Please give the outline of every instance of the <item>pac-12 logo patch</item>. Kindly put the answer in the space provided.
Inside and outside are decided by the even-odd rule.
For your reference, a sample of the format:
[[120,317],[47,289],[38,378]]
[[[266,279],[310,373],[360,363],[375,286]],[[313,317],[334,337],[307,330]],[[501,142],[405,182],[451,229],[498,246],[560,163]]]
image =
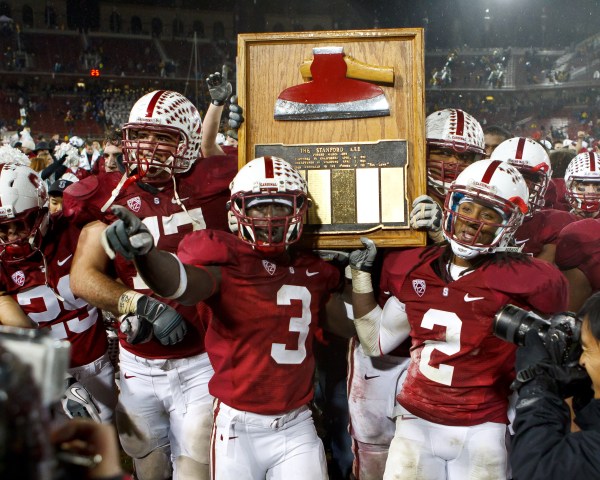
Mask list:
[[276,269],[276,265],[266,260],[263,260],[262,263],[266,271],[271,275],[273,275],[274,274]]
[[19,270],[20,271],[17,271],[11,275],[12,280],[19,286],[23,286],[25,282],[25,275],[23,271]]
[[416,292],[419,297],[423,296],[426,290],[426,285],[424,280],[420,279],[416,279],[412,281],[412,285],[415,292]]
[[141,197],[137,196],[127,200],[127,204],[129,208],[133,211],[137,213],[140,210],[141,206]]

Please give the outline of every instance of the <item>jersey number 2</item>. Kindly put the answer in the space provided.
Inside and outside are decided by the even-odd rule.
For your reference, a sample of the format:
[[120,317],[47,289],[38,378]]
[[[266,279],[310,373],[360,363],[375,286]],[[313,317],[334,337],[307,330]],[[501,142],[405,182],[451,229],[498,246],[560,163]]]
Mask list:
[[419,369],[424,376],[431,380],[445,385],[450,386],[452,382],[454,367],[446,364],[440,363],[438,367],[430,366],[431,356],[435,349],[447,355],[452,355],[458,353],[461,347],[460,342],[462,323],[461,319],[454,313],[435,309],[429,309],[425,314],[421,323],[421,327],[430,330],[436,325],[446,326],[445,340],[441,341],[426,340],[425,345],[422,350],[419,365]]

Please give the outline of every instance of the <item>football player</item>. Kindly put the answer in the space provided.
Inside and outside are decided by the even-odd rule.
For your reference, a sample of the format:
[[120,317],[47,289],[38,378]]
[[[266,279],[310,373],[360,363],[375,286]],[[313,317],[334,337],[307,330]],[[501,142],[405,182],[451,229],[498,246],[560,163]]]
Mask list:
[[48,194],[45,182],[29,167],[13,163],[0,165],[0,323],[13,326],[47,328],[54,338],[68,340],[71,344],[71,361],[69,372],[93,397],[89,409],[93,417],[103,422],[111,422],[117,399],[114,371],[107,352],[108,345],[106,332],[99,311],[84,300],[75,296],[70,287],[70,269],[80,230],[75,228],[59,213],[50,216],[48,210]]
[[565,177],[566,199],[572,208],[571,212],[579,218],[597,218],[600,213],[600,155],[595,152],[585,152],[577,155],[569,164],[565,173]]
[[516,137],[506,140],[498,145],[491,155],[492,160],[505,161],[516,168],[523,176],[527,184],[529,192],[529,207],[522,224],[517,230],[514,236],[514,242],[516,246],[523,246],[523,252],[531,254],[536,257],[550,262],[554,262],[558,234],[567,225],[576,220],[575,216],[567,212],[551,209],[544,209],[546,193],[551,180],[552,170],[549,157],[544,147],[530,138]]
[[[350,345],[348,376],[348,398],[350,417],[350,431],[353,441],[354,457],[353,474],[359,480],[380,480],[383,475],[389,447],[394,435],[395,427],[394,419],[397,415],[399,406],[395,400],[400,390],[404,374],[408,364],[410,342],[406,342],[388,355],[373,357],[366,355],[357,339],[352,338]],[[427,195],[420,196],[413,202],[410,220],[411,228],[427,230],[431,243],[443,241],[441,226],[443,200],[451,183],[466,166],[482,158],[485,150],[483,130],[475,118],[463,110],[450,108],[434,112],[426,118],[427,170]],[[384,296],[379,301],[386,302]]]
[[101,244],[102,233],[114,217],[108,208],[112,204],[121,205],[139,216],[152,234],[160,248],[174,253],[186,233],[208,227],[227,229],[226,203],[229,183],[237,171],[237,158],[226,156],[203,157],[200,144],[201,120],[198,110],[187,98],[177,92],[158,90],[146,94],[135,103],[123,128],[122,154],[126,172],[119,181],[119,174],[103,175],[101,183],[95,175],[73,185],[64,193],[64,209],[74,220],[85,224],[75,255],[71,279],[73,291],[93,304],[122,318],[120,337],[120,393],[116,416],[118,432],[125,452],[133,458],[137,478],[161,480],[172,476],[177,479],[208,478],[208,461],[213,399],[208,392],[208,382],[213,372],[204,345],[204,336],[210,313],[205,306],[184,306],[169,298],[155,298],[137,273],[133,263],[120,256],[111,263]]
[[317,328],[326,327],[346,336],[353,331],[352,324],[347,318],[344,304],[339,294],[340,278],[338,269],[313,254],[290,248],[300,237],[309,200],[305,180],[289,163],[277,157],[260,157],[242,167],[231,184],[230,208],[238,223],[236,236],[219,231],[207,230],[190,233],[180,244],[177,256],[155,248],[151,233],[131,212],[120,208],[117,213],[123,219],[106,229],[107,243],[116,251],[135,258],[135,263],[144,280],[159,294],[191,306],[204,299],[215,313],[206,334],[206,347],[215,371],[209,387],[215,399],[211,454],[214,479],[321,479],[328,478],[323,446],[316,432],[308,404],[312,400],[314,367],[313,340]]
[[396,420],[396,429],[386,464],[384,479],[401,478],[454,479],[475,478],[480,471],[492,478],[506,478],[507,459],[505,441],[509,387],[514,375],[513,369],[515,347],[492,335],[492,326],[495,313],[509,302],[547,315],[565,309],[567,298],[566,281],[557,268],[550,263],[511,252],[510,242],[526,211],[529,193],[524,179],[516,169],[504,162],[484,160],[473,163],[461,172],[451,186],[444,204],[443,233],[449,244],[391,252],[384,260],[380,289],[390,295],[382,309],[375,301],[369,269],[376,254],[375,245],[368,239],[362,240],[368,249],[350,253],[353,282],[353,308],[358,335],[365,353],[376,356],[390,351],[411,335],[411,360],[398,400],[403,410]]

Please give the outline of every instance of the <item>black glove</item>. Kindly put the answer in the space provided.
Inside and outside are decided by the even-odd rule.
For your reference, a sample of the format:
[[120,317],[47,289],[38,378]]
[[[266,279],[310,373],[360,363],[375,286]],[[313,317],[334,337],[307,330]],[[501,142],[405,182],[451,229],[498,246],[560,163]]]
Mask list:
[[120,318],[120,323],[119,330],[126,335],[126,341],[133,345],[146,342],[151,339],[153,332],[153,327],[150,322],[133,314],[129,314]]
[[115,205],[111,207],[111,211],[119,218],[104,230],[102,238],[102,244],[106,252],[110,258],[114,258],[115,252],[119,253],[128,260],[132,260],[136,256],[147,254],[154,246],[154,240],[152,235],[146,225],[134,214],[126,208],[122,206]]
[[374,242],[366,237],[361,237],[360,239],[366,249],[359,250],[355,250],[350,253],[348,258],[350,266],[352,269],[364,271],[370,273],[372,270],[373,264],[376,258],[377,250]]
[[229,113],[229,118],[228,122],[230,127],[233,129],[239,129],[241,125],[244,121],[243,112],[243,108],[237,103],[238,99],[236,94],[230,98]]
[[210,74],[206,80],[211,98],[212,104],[219,106],[223,106],[232,93],[232,86],[230,82],[228,82],[228,69],[224,64],[222,68],[222,73],[217,72]]
[[524,340],[525,345],[517,350],[515,368],[517,372],[516,378],[511,386],[513,390],[520,391],[524,386],[549,390],[565,398],[571,396],[588,377],[586,370],[577,365],[571,367],[560,365],[554,362],[538,333],[534,328],[527,332]]
[[146,320],[151,324],[155,337],[164,345],[171,345],[181,341],[187,332],[187,326],[183,317],[173,308],[166,304],[144,294],[138,299],[137,304],[136,313],[140,320]]

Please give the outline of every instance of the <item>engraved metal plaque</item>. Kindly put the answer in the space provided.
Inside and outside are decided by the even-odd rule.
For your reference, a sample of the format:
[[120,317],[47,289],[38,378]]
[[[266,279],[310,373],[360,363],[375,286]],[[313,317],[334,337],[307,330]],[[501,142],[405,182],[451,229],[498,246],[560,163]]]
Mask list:
[[305,231],[320,234],[338,234],[343,233],[366,234],[377,230],[407,228],[408,220],[405,215],[407,201],[406,188],[407,140],[381,140],[374,142],[309,144],[295,145],[273,144],[255,144],[255,157],[270,155],[280,157],[291,163],[303,176],[307,181],[312,204],[308,212]]

